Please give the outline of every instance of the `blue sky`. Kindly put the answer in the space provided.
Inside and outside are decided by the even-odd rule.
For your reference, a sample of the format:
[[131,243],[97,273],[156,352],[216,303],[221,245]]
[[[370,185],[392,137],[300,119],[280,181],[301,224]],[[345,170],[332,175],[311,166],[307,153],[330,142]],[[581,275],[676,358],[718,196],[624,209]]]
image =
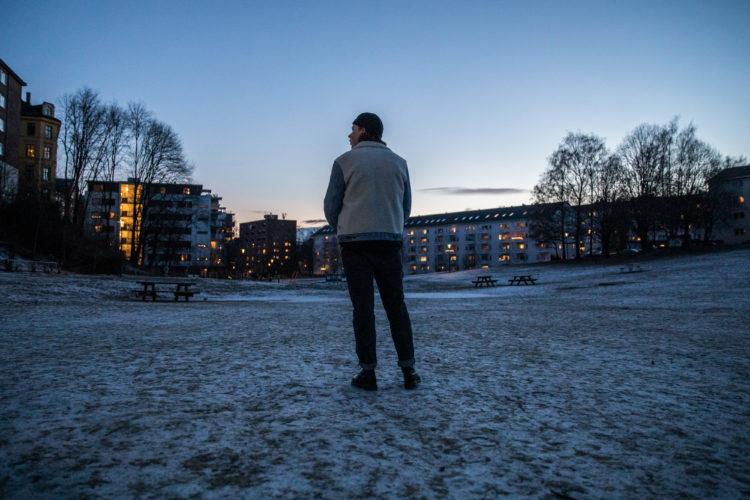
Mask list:
[[[268,210],[301,221],[322,218],[322,201],[333,159],[347,149],[351,121],[360,111],[378,112],[385,124],[384,140],[409,162],[414,194],[414,215],[526,203],[550,155],[568,131],[592,132],[604,137],[612,150],[638,123],[664,123],[679,115],[681,124],[695,123],[699,136],[727,155],[749,155],[750,7],[750,1],[680,2],[443,2],[439,1],[319,2],[23,1],[0,0],[3,28],[0,32],[0,56],[27,82],[34,104],[44,100],[59,103],[61,96],[85,85],[98,90],[106,101],[143,101],[161,120],[171,125],[182,138],[186,154],[195,167],[194,180],[221,196],[240,221],[254,220]],[[443,187],[526,190],[515,194],[457,195],[425,190]]]

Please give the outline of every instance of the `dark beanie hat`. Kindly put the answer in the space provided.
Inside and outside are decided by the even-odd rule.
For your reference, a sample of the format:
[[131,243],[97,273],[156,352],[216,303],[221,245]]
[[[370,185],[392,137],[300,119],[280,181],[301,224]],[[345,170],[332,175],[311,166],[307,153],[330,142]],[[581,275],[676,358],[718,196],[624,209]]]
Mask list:
[[383,124],[380,118],[374,113],[365,112],[360,114],[352,123],[358,127],[366,129],[368,135],[381,139],[383,132]]

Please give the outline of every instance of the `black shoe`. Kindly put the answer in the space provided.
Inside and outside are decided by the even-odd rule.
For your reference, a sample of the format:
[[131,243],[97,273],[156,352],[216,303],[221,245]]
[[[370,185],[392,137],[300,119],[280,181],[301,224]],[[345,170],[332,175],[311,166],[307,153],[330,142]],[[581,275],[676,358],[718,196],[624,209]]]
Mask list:
[[359,374],[352,379],[351,384],[353,386],[364,390],[373,391],[377,391],[377,386],[375,374],[375,370],[368,370],[362,369]]
[[416,372],[413,367],[402,367],[402,370],[404,378],[404,388],[408,390],[416,389],[421,382],[421,378]]

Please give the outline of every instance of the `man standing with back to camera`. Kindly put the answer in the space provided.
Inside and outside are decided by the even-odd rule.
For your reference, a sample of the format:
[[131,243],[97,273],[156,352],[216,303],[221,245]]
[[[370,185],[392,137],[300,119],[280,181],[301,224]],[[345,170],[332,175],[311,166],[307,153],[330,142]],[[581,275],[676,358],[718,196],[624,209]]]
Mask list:
[[403,272],[401,256],[403,227],[411,209],[411,191],[406,161],[391,151],[382,140],[383,125],[379,117],[372,113],[362,113],[354,120],[349,138],[351,150],[338,157],[334,163],[324,203],[326,219],[336,231],[353,310],[353,323],[357,355],[362,371],[350,381],[353,386],[367,390],[377,390],[375,371],[377,365],[373,278],[377,285],[389,321],[391,333],[403,374],[405,389],[416,389],[421,380],[415,369],[412,328],[403,293]]

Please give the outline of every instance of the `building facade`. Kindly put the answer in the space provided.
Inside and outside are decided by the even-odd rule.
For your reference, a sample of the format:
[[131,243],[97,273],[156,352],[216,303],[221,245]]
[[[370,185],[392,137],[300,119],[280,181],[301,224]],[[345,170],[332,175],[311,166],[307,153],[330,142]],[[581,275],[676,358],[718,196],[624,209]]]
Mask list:
[[86,210],[86,225],[90,233],[97,235],[119,249],[125,259],[130,260],[134,252],[138,253],[137,263],[142,266],[162,268],[174,274],[188,273],[206,275],[225,275],[226,258],[224,254],[227,244],[234,234],[234,216],[220,205],[221,198],[202,188],[202,185],[176,183],[139,185],[131,179],[124,182],[112,182],[92,181],[88,183]]
[[27,84],[0,58],[0,201],[10,202],[14,200],[18,190],[19,170],[18,161],[21,149],[21,102],[22,88]]
[[712,233],[713,239],[721,241],[726,244],[742,244],[750,241],[750,207],[747,202],[750,198],[750,165],[725,169],[711,179],[709,183],[709,195],[724,200],[721,209],[721,215],[715,225]]
[[20,126],[21,146],[17,163],[19,170],[18,191],[20,196],[38,198],[48,200],[54,198],[57,160],[57,143],[61,122],[55,116],[55,106],[47,101],[39,105],[31,105],[30,93],[26,92],[26,101],[21,103],[21,113]]
[[[538,240],[531,230],[536,212],[534,206],[521,206],[410,217],[406,222],[403,235],[404,269],[405,274],[464,270],[480,268],[492,268],[504,265],[550,261],[559,255],[561,248],[555,250],[553,242]],[[313,234],[313,265],[315,274],[334,274],[343,272],[340,262],[339,250],[335,232],[329,225]],[[569,255],[574,243],[567,241]]]
[[239,261],[239,270],[243,275],[257,277],[278,275],[293,271],[296,267],[295,254],[294,250],[297,237],[296,220],[279,219],[277,215],[267,214],[262,220],[240,223],[238,244],[240,252]]

